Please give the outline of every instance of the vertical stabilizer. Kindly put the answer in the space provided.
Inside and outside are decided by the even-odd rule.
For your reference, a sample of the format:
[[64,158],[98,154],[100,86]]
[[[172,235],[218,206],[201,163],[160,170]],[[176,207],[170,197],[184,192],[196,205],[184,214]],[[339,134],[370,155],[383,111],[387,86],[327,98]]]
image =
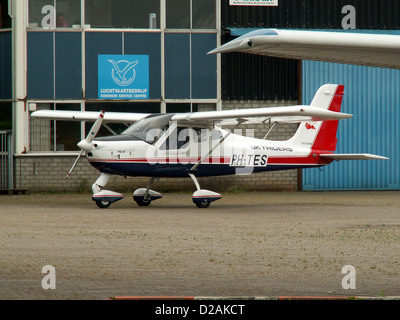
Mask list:
[[[338,120],[331,120],[327,121],[307,121],[301,122],[297,131],[290,141],[295,145],[306,147],[310,147],[316,151],[335,151],[337,140],[336,136],[338,125]],[[327,84],[320,87],[313,99],[310,105],[314,107],[317,107],[336,112],[340,112],[342,102],[344,86],[342,85]]]

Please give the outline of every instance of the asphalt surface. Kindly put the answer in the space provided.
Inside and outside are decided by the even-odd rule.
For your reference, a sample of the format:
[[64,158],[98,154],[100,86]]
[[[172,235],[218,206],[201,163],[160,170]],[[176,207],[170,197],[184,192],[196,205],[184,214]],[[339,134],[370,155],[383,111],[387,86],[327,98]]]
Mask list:
[[[316,296],[400,296],[400,192],[312,192],[279,193],[252,193],[224,194],[223,198],[206,209],[199,209],[191,202],[191,193],[170,193],[146,207],[138,207],[133,201],[131,195],[107,209],[97,209],[89,194],[53,194],[0,196],[0,299],[106,299],[117,296],[198,296],[231,297]],[[54,266],[55,276],[46,269],[42,274],[42,268],[47,265]],[[354,272],[341,273],[344,266],[352,266]],[[43,289],[52,282],[56,285],[55,289]],[[355,288],[344,289],[343,285],[353,284]]]

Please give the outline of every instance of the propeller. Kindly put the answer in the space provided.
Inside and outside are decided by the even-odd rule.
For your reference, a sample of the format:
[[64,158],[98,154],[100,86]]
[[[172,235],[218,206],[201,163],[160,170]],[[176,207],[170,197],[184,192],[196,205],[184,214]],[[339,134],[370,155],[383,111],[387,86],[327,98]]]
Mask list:
[[93,125],[86,138],[78,143],[77,145],[81,150],[72,167],[67,175],[66,179],[70,178],[69,177],[72,173],[79,161],[81,157],[85,151],[89,152],[91,151],[93,146],[92,142],[93,140],[96,136],[102,124],[104,117],[105,111],[101,111],[98,118],[97,119]]

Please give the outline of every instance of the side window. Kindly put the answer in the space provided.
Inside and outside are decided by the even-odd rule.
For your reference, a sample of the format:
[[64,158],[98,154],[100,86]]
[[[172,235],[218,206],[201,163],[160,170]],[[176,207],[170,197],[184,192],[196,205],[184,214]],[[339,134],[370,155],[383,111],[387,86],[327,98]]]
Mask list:
[[177,129],[173,130],[173,131],[166,140],[161,146],[160,149],[163,150],[176,150],[185,149],[189,147],[190,140],[191,136],[191,129],[186,127],[178,127]]
[[193,129],[195,133],[195,143],[200,143],[208,141],[208,130],[203,128],[193,128]]
[[211,139],[214,141],[219,141],[223,137],[220,131],[216,130],[211,130]]
[[193,128],[194,131],[196,135],[195,136],[195,142],[198,143],[203,143],[209,141],[217,141],[221,139],[222,137],[221,133],[217,130],[211,130],[203,128]]

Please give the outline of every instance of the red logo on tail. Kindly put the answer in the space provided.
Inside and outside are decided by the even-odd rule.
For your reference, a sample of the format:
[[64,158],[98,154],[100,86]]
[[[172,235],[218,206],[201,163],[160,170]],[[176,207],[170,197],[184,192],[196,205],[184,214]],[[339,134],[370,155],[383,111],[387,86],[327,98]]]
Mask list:
[[309,130],[316,130],[315,126],[308,123],[305,124],[305,125],[308,131]]

